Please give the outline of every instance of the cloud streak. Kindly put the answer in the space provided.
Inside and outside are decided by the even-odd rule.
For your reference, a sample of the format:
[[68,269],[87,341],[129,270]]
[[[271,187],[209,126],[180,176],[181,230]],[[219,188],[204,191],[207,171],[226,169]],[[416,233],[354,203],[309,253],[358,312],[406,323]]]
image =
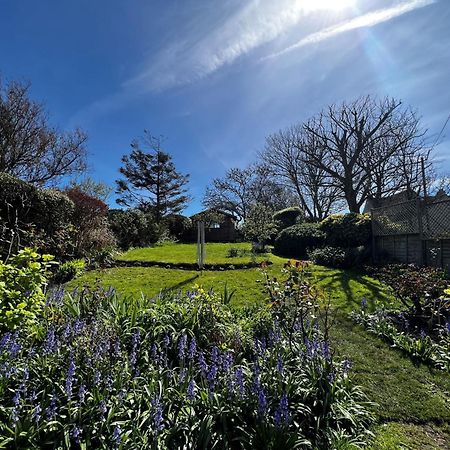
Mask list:
[[428,6],[437,2],[434,0],[414,0],[412,1],[404,2],[395,6],[376,10],[336,25],[332,26],[320,31],[310,34],[296,43],[280,51],[271,54],[261,59],[264,60],[273,59],[293,51],[312,44],[316,44],[346,32],[362,28],[372,27],[381,23],[386,22],[414,10]]

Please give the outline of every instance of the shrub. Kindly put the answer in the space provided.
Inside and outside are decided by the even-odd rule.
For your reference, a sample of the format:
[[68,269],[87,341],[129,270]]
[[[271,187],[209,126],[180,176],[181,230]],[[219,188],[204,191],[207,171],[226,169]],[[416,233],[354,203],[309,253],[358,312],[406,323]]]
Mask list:
[[354,247],[366,245],[370,243],[371,235],[371,217],[367,214],[362,214],[351,213],[347,214],[337,214],[329,216],[320,223],[320,229],[326,233],[326,241],[327,245],[338,247]]
[[440,324],[444,323],[449,319],[450,301],[447,297],[445,290],[448,286],[449,282],[445,271],[439,268],[427,267],[418,267],[413,265],[399,264],[390,264],[375,271],[375,275],[379,278],[391,288],[396,298],[407,308],[411,318],[412,324],[432,330],[436,324]]
[[245,238],[258,244],[261,252],[265,252],[265,245],[276,235],[278,226],[273,220],[273,210],[269,207],[261,203],[258,203],[252,207],[242,227],[242,231]]
[[40,189],[31,184],[20,180],[10,175],[2,173],[0,177],[0,255],[4,256],[26,246],[39,248],[45,252],[50,252],[59,256],[72,253],[72,230],[71,220],[74,209],[74,204],[67,196],[56,190]]
[[226,257],[229,258],[235,258],[239,256],[241,252],[239,248],[235,247],[231,247],[227,249]]
[[316,264],[334,268],[349,268],[362,266],[370,257],[370,253],[366,247],[356,247],[346,248],[326,246],[326,247],[315,249],[309,252],[309,258]]
[[300,207],[290,207],[278,211],[273,214],[273,220],[278,223],[278,230],[280,231],[296,224],[303,218],[303,212]]
[[143,247],[148,246],[157,242],[160,234],[160,229],[150,214],[146,214],[139,210],[135,209],[122,210],[118,209],[114,209],[109,211],[108,219],[110,226],[119,246],[122,250],[126,250],[131,247]]
[[192,222],[190,218],[179,214],[171,214],[163,218],[163,224],[167,229],[170,235],[178,240],[182,241],[186,239],[192,227]]
[[282,256],[295,257],[301,259],[305,259],[307,256],[307,250],[317,247],[321,247],[323,244],[326,236],[324,232],[319,228],[319,224],[313,223],[305,223],[292,226],[285,229],[280,232],[275,240],[274,251]]
[[75,260],[68,261],[58,266],[56,271],[51,280],[55,284],[62,284],[67,282],[75,278],[81,274],[85,269],[85,261],[82,259],[77,259]]
[[44,305],[45,295],[44,293],[49,271],[50,263],[53,257],[49,255],[40,256],[33,250],[28,248],[21,251],[10,259],[9,263],[0,262],[0,330],[10,329],[11,330],[27,327],[35,322]]

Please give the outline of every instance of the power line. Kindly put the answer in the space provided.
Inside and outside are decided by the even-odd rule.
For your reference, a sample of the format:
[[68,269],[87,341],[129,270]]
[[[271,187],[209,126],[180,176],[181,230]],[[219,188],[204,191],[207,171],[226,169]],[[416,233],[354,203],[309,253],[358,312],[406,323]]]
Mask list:
[[431,148],[431,152],[437,144],[443,133],[450,119],[450,114],[449,114],[440,132],[439,133],[435,142]]

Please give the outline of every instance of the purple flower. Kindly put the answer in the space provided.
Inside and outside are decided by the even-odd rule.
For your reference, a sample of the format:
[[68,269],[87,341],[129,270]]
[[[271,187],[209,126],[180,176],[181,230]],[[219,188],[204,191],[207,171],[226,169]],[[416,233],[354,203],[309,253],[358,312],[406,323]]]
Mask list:
[[227,352],[223,354],[222,359],[222,367],[224,372],[228,372],[231,368],[233,364],[233,359],[234,361],[233,355],[231,352]]
[[216,382],[216,378],[218,373],[218,369],[216,365],[214,364],[212,365],[211,365],[209,370],[207,374],[208,388],[209,394],[211,398],[214,391]]
[[55,333],[55,329],[53,325],[51,325],[48,329],[46,337],[43,346],[43,354],[46,355],[50,354],[55,352],[57,348],[57,342]]
[[100,384],[101,379],[101,375],[99,371],[99,370],[96,369],[94,373],[94,377],[93,381],[94,385],[98,388]]
[[186,370],[187,369],[183,368],[180,370],[179,377],[179,383],[183,383],[185,380],[186,374]]
[[101,419],[104,420],[105,420],[105,416],[107,412],[107,408],[105,400],[101,400],[101,402],[99,404],[98,408],[101,415]]
[[183,360],[185,356],[186,345],[187,341],[187,337],[184,333],[179,339],[178,344],[178,356],[180,360]]
[[51,399],[50,404],[46,409],[45,412],[47,417],[49,420],[53,420],[56,416],[56,412],[57,406],[56,406],[58,399],[57,395],[55,394],[54,393]]
[[189,401],[193,401],[195,398],[196,384],[194,380],[192,379],[191,379],[188,385],[187,390],[187,398]]
[[140,332],[141,331],[137,330],[133,333],[132,338],[131,346],[132,346],[129,358],[130,362],[132,368],[134,368],[137,361],[137,349],[139,344],[140,338]]
[[421,339],[425,339],[427,336],[427,334],[425,330],[423,328],[420,332],[420,337]]
[[40,405],[37,405],[34,409],[31,416],[33,420],[37,423],[40,421],[41,417],[42,409]]
[[203,351],[200,350],[198,354],[198,364],[199,364],[202,375],[203,376],[205,377],[207,373],[208,369],[208,365],[206,362]]
[[122,439],[121,436],[121,429],[119,425],[116,425],[114,428],[112,438],[114,445],[115,448],[118,448],[120,444]]
[[217,347],[215,346],[214,345],[211,351],[211,361],[213,365],[215,365],[219,363],[219,351]]
[[159,397],[155,395],[154,395],[152,399],[152,403],[153,411],[152,410],[153,418],[153,426],[156,433],[160,431],[164,428],[163,417],[163,408]]
[[68,397],[70,398],[72,394],[73,384],[73,380],[76,368],[73,356],[72,354],[70,357],[69,365],[66,378],[65,387],[65,391]]
[[193,360],[196,354],[197,345],[196,342],[195,337],[193,336],[190,341],[188,351],[188,358],[191,362]]
[[275,424],[278,426],[285,425],[287,425],[289,421],[289,413],[288,398],[286,394],[287,393],[283,393],[278,406],[275,412],[274,417]]
[[264,388],[260,385],[258,391],[258,413],[262,416],[266,415],[267,409],[267,399]]
[[243,398],[245,391],[244,384],[243,371],[241,367],[238,367],[235,372],[234,377],[236,386],[237,386],[240,397]]
[[342,368],[344,372],[344,373],[348,373],[352,366],[352,364],[350,360],[346,359],[342,362]]
[[84,384],[81,384],[78,391],[79,404],[83,404],[85,399],[86,392],[86,388]]
[[361,309],[364,310],[366,309],[367,305],[367,300],[364,296],[361,301]]
[[163,344],[164,348],[168,348],[170,344],[170,337],[166,332],[163,338]]
[[70,434],[76,444],[79,444],[80,442],[80,438],[82,434],[82,429],[79,427],[75,425],[74,425]]
[[283,366],[283,361],[281,355],[278,355],[277,357],[276,368],[279,373],[279,374],[283,374],[284,369]]

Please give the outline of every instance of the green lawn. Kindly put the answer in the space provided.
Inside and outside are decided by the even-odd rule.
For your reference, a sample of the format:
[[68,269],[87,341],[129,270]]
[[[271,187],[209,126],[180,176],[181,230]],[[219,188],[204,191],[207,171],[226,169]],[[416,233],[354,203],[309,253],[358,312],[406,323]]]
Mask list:
[[[355,381],[362,386],[369,399],[377,403],[374,411],[379,419],[379,424],[374,431],[376,435],[372,450],[411,449],[441,449],[450,448],[450,431],[446,423],[450,423],[450,376],[423,365],[416,366],[409,358],[374,336],[367,333],[348,319],[348,313],[359,306],[364,296],[372,309],[376,303],[391,304],[392,300],[384,286],[374,279],[356,272],[330,269],[312,265],[312,274],[318,284],[329,293],[335,308],[335,324],[332,330],[333,347],[338,355],[349,357],[353,364]],[[230,271],[197,271],[170,269],[158,267],[120,267],[111,269],[88,272],[68,285],[69,289],[77,285],[100,283],[105,286],[111,285],[124,294],[153,296],[164,289],[188,289],[197,284],[207,288],[213,287],[219,293],[223,291],[225,284],[236,291],[232,303],[237,307],[256,302],[264,301],[263,274],[259,269],[242,269]],[[269,269],[270,276],[279,276],[284,259],[269,255],[274,264]],[[215,245],[218,260],[223,256],[229,244]],[[170,247],[170,258],[178,251],[186,256],[189,248],[179,244],[182,249],[176,250]],[[164,246],[151,249],[141,249],[141,255],[150,254],[155,249],[163,256]],[[139,250],[133,250],[134,256],[139,255]]]
[[[123,261],[157,262],[171,264],[196,264],[196,244],[174,244],[170,243],[153,247],[132,249],[118,256],[117,259]],[[246,264],[252,262],[251,248],[251,244],[247,243],[207,243],[205,246],[205,263],[214,265],[227,264]],[[256,260],[261,261],[269,257],[273,261],[282,259],[272,254],[263,254],[257,256]],[[228,257],[227,253],[231,248],[235,248],[239,250],[239,255],[235,257]]]

